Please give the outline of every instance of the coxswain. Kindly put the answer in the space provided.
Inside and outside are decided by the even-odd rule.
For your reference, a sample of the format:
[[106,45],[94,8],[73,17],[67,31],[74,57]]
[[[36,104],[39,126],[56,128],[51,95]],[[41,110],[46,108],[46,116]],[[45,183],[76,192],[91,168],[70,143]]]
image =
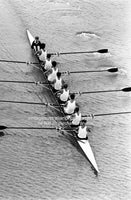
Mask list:
[[36,54],[40,49],[41,47],[41,41],[40,43],[39,38],[40,37],[36,36],[34,41],[33,42],[31,46],[32,50],[33,48]]
[[84,118],[83,121],[82,119],[78,128],[77,137],[79,140],[88,140],[88,135],[87,137],[88,133],[88,129],[86,125],[86,121],[87,122]]
[[66,84],[64,84],[61,90],[57,93],[57,97],[59,98],[59,102],[62,103],[66,103],[69,98],[69,92],[68,85]]
[[64,82],[61,77],[61,72],[57,72],[55,80],[53,82],[53,91],[56,92],[57,92],[61,90],[64,84]]
[[56,79],[56,75],[58,71],[57,64],[57,62],[56,61],[52,61],[52,67],[50,71],[49,70],[48,81],[52,82]]
[[69,115],[73,114],[75,109],[77,105],[76,106],[75,95],[73,92],[71,95],[70,93],[70,98],[66,103],[63,108],[65,113],[65,114]]
[[40,61],[45,63],[47,55],[47,51],[45,49],[45,45],[46,47],[45,43],[41,43],[40,49],[37,53],[37,57],[38,56]]
[[46,71],[51,69],[52,65],[51,54],[47,54],[45,62],[44,68]]
[[81,114],[79,110],[79,107],[76,107],[74,111],[74,115],[73,113],[71,116],[70,115],[68,119],[71,123],[71,126],[74,127],[78,127],[80,125],[81,119]]

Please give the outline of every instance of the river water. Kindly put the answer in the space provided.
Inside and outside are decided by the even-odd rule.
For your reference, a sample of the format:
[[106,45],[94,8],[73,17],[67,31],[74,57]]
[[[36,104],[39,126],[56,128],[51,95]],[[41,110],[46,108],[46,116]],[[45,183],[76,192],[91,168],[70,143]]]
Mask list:
[[[84,157],[70,141],[67,137],[63,136],[55,130],[5,130],[5,137],[0,137],[0,199],[3,200],[108,200],[131,200],[131,117],[128,113],[127,115],[113,115],[88,119],[88,123],[91,128],[91,133],[89,133],[89,140],[96,158],[100,173],[98,177],[96,177],[89,163]],[[109,73],[109,72],[77,74],[62,77],[69,85],[71,91],[92,91],[97,90],[120,89],[124,87],[130,86],[131,81],[131,30],[130,26],[131,22],[131,4],[129,0],[43,0],[36,1],[34,0],[0,0],[0,58],[8,60],[34,61],[26,35],[26,29],[29,29],[34,36],[39,35],[40,39],[47,44],[46,48],[51,52],[81,51],[88,50],[96,50],[105,48],[109,49],[109,54],[80,54],[67,56],[54,57],[60,63],[59,67],[61,71],[88,70],[99,70],[117,67],[120,69],[118,73]],[[12,126],[56,126],[58,122],[55,117],[57,116],[53,108],[47,108],[43,106],[0,103],[0,119],[1,125]],[[77,100],[80,106],[82,114],[95,113],[106,113],[127,111],[131,111],[131,94],[122,92],[115,92],[113,93],[103,93],[97,94],[81,95]],[[24,84],[0,83],[0,99],[39,102],[53,102],[46,89],[32,84]],[[27,66],[26,64],[6,63],[0,62],[0,80],[12,80],[33,81],[44,80],[40,71],[34,66]]]

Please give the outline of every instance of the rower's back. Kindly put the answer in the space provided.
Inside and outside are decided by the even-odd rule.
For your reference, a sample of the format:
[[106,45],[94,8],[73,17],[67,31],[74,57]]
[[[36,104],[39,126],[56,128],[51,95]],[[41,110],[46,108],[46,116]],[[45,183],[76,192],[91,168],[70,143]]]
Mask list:
[[71,94],[70,96],[70,100],[67,101],[67,104],[65,108],[64,106],[64,112],[67,114],[73,114],[76,107],[75,94]]
[[86,120],[82,120],[80,123],[80,125],[78,129],[78,135],[77,135],[79,139],[83,139],[82,140],[84,139],[87,140],[88,138],[87,133],[88,135],[87,131]]
[[52,66],[51,55],[52,54],[47,54],[45,62],[45,67],[44,65],[45,70],[50,70]]
[[54,88],[57,92],[58,91],[62,89],[62,82],[61,73],[59,72],[57,72],[55,81],[54,82]]
[[56,61],[52,61],[52,65],[51,72],[48,76],[48,81],[52,82],[56,79],[56,75],[58,71],[57,64],[57,62]]
[[69,91],[68,86],[69,85],[65,84],[64,83],[62,91],[59,97],[60,99],[60,101],[65,102],[68,100],[69,96]]
[[79,107],[76,107],[74,111],[72,122],[72,125],[78,126],[80,124],[81,118],[81,114],[79,110]]

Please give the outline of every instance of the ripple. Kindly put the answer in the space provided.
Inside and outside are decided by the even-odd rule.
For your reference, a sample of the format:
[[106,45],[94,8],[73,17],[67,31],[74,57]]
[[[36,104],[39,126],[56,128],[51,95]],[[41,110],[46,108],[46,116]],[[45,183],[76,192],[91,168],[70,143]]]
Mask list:
[[80,31],[75,33],[77,34],[75,35],[89,39],[94,39],[94,38],[98,39],[101,37],[99,35],[91,31]]

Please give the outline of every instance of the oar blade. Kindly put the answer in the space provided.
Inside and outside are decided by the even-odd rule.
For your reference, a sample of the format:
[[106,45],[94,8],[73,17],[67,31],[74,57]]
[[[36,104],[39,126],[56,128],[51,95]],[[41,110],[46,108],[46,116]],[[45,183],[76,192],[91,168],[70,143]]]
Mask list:
[[100,53],[108,53],[108,49],[101,49],[97,51]]
[[118,68],[114,67],[116,68],[111,68],[106,71],[113,73],[118,71]]
[[7,127],[2,125],[1,127],[0,125],[0,130],[3,130],[9,128]]
[[125,92],[130,92],[131,91],[131,87],[126,87],[128,88],[123,88],[122,91]]

